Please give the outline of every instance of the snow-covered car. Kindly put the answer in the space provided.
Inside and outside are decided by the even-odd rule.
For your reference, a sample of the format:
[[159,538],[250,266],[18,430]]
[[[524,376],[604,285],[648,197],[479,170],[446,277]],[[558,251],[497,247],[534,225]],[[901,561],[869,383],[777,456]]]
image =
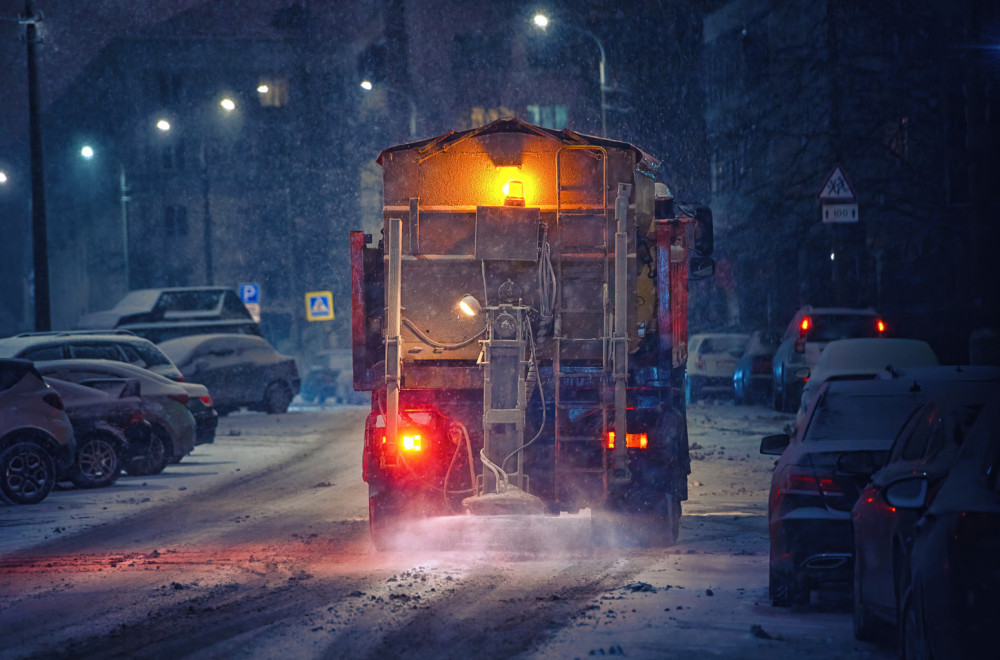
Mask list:
[[921,340],[897,338],[858,338],[832,341],[824,347],[814,367],[810,370],[807,381],[803,387],[796,422],[801,423],[819,387],[828,380],[861,380],[875,378],[881,371],[913,367],[930,367],[939,365],[938,358],[929,344]]
[[0,359],[0,501],[17,504],[33,504],[43,501],[55,485],[60,471],[68,471],[75,453],[75,442],[71,423],[65,412],[63,401],[57,392],[45,382],[42,376],[30,361],[17,359]]
[[798,409],[803,387],[811,371],[816,365],[823,350],[828,343],[839,339],[882,337],[886,329],[885,324],[874,309],[836,308],[816,308],[806,305],[796,313],[788,325],[772,361],[772,403],[775,410],[792,413]]
[[139,382],[143,416],[152,426],[150,450],[144,458],[131,461],[125,467],[129,474],[159,474],[169,462],[178,462],[195,447],[196,425],[194,418],[188,408],[189,394],[183,383],[178,383],[142,368],[122,363],[105,360],[58,360],[35,363],[38,369],[44,376],[86,385],[89,382],[110,379],[134,379]]
[[144,460],[150,449],[151,426],[142,416],[142,403],[139,397],[140,386],[137,380],[109,379],[93,386],[87,386],[48,377],[45,381],[58,392],[62,398],[76,438],[76,450],[71,468],[65,476],[80,488],[100,488],[114,483],[123,469],[134,459]]
[[734,399],[737,404],[753,403],[766,401],[770,393],[772,365],[772,360],[780,340],[780,333],[775,331],[757,330],[751,334],[742,356],[736,362],[733,375],[733,383]]
[[301,383],[295,359],[277,352],[264,338],[252,335],[210,334],[178,338],[163,342],[158,346],[174,361],[187,381],[203,384],[208,388],[217,410],[222,414],[244,407],[273,414],[286,412],[294,396],[299,393]]
[[259,327],[235,291],[224,287],[173,287],[169,288],[134,290],[125,295],[113,308],[84,315],[77,322],[76,327],[82,329],[102,329],[107,330],[122,328],[158,343],[169,339],[196,334],[221,333],[260,334]]
[[932,502],[927,506],[933,488],[927,476],[917,474],[898,481],[886,490],[887,502],[898,508],[926,509],[914,531],[908,574],[909,584],[901,604],[901,658],[978,658],[997,657],[997,622],[1000,618],[1000,468],[1000,398],[994,396],[983,410],[963,441],[960,453]]
[[748,334],[728,333],[708,333],[694,335],[689,339],[686,372],[686,398],[689,403],[696,402],[704,393],[731,393],[736,360],[742,356],[749,338]]
[[968,366],[960,368],[909,369],[905,378],[923,388],[928,388],[928,378],[936,378],[930,388],[936,391],[929,401],[916,410],[894,441],[885,465],[876,472],[852,509],[852,536],[854,540],[854,632],[859,639],[870,640],[883,636],[896,626],[898,619],[898,604],[908,584],[909,555],[916,523],[924,512],[924,507],[894,507],[886,500],[886,491],[896,483],[918,474],[926,478],[931,493],[935,492],[952,467],[970,427],[974,424],[987,400],[1000,394],[1000,367]]
[[153,343],[128,331],[70,331],[27,333],[0,339],[0,357],[22,358],[36,362],[69,359],[92,359],[109,360],[131,364],[150,370],[175,381],[182,380],[181,373],[169,358]]
[[[760,453],[780,455],[773,472],[768,501],[768,523],[770,543],[769,581],[770,601],[776,606],[808,604],[812,587],[824,585],[848,585],[852,577],[850,511],[873,471],[884,460],[893,440],[914,409],[923,401],[923,391],[911,388],[912,382],[897,379],[889,381],[836,381],[825,383],[819,391],[816,405],[811,409],[805,424],[799,426],[794,436],[782,434],[765,437],[761,442]],[[854,454],[866,454],[871,461],[870,472],[842,469],[841,463],[852,459]]]
[[353,388],[352,355],[350,349],[323,351],[317,354],[302,380],[300,395],[303,401],[321,403],[330,400],[340,403],[348,403],[352,402],[365,403],[370,397],[364,393],[356,393]]

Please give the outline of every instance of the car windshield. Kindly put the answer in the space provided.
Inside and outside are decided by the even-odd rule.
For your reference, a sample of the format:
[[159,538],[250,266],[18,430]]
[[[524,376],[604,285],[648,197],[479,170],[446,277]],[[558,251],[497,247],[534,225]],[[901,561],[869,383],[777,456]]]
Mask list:
[[912,395],[900,395],[887,396],[825,396],[820,402],[809,424],[804,440],[808,442],[821,441],[834,441],[858,439],[881,440],[892,440],[906,421],[917,403]]
[[876,318],[870,315],[844,314],[836,315],[821,315],[811,316],[811,327],[808,333],[808,341],[818,341],[827,342],[841,339],[877,337],[878,333],[876,325]]

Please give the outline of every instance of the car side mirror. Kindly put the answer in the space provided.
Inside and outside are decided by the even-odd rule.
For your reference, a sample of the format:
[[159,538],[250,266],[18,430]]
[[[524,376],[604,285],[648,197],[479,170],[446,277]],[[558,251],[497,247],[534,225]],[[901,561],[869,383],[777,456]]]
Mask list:
[[880,467],[874,455],[871,451],[858,451],[841,455],[837,461],[837,467],[838,471],[847,474],[863,476],[869,476]]
[[885,491],[886,501],[892,506],[907,509],[919,509],[927,506],[928,481],[926,477],[908,477],[890,484]]
[[787,434],[777,434],[764,437],[761,441],[759,453],[769,455],[780,455],[790,445],[790,436]]

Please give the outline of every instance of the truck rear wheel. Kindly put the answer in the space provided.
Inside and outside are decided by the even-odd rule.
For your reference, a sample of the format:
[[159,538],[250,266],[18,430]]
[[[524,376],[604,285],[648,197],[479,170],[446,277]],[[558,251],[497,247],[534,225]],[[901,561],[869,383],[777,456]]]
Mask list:
[[369,506],[369,528],[371,541],[376,550],[380,552],[392,550],[396,545],[396,531],[400,514],[388,492],[372,493],[370,487]]

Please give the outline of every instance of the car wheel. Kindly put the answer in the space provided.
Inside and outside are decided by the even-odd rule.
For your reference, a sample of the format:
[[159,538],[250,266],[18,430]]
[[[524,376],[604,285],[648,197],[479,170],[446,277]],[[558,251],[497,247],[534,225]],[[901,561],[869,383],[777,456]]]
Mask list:
[[809,601],[809,590],[800,585],[795,572],[789,568],[776,565],[772,562],[769,566],[769,595],[773,607],[789,607],[795,605],[807,605]]
[[862,641],[879,641],[882,636],[882,626],[869,612],[864,602],[863,593],[863,570],[860,549],[855,545],[854,558],[855,556],[853,582],[853,628],[855,637]]
[[901,616],[899,630],[899,643],[900,657],[904,660],[929,660],[931,656],[927,645],[916,604],[915,596],[911,587],[904,597],[901,607]]
[[166,431],[159,427],[154,427],[153,431],[150,436],[149,445],[145,452],[133,458],[128,464],[127,471],[129,475],[143,476],[160,474],[169,462],[170,456],[170,441]]
[[73,468],[72,481],[78,488],[97,488],[109,486],[116,481],[121,470],[121,456],[118,443],[114,437],[106,433],[92,433],[82,438],[78,446]]
[[741,376],[734,378],[734,391],[733,396],[735,404],[739,405],[743,405],[747,404],[745,387]]
[[0,453],[0,499],[11,504],[36,504],[42,501],[54,487],[56,479],[56,468],[54,460],[44,448],[30,441],[21,441],[9,446]]
[[289,406],[294,396],[288,386],[282,382],[276,382],[269,384],[264,394],[263,405],[264,410],[269,414],[278,414],[287,412]]

